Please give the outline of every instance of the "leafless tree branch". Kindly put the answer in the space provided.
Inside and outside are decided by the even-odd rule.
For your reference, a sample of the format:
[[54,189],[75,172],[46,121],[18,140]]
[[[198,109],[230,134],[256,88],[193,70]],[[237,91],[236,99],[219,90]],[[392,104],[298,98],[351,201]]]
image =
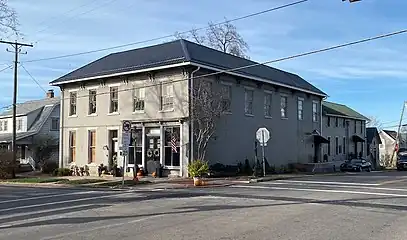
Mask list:
[[0,33],[6,34],[10,32],[17,34],[18,34],[18,27],[19,25],[16,11],[8,5],[8,0],[0,0]]
[[374,116],[370,116],[368,117],[369,121],[367,121],[366,126],[369,127],[376,127],[379,131],[382,130],[382,124],[378,118]]

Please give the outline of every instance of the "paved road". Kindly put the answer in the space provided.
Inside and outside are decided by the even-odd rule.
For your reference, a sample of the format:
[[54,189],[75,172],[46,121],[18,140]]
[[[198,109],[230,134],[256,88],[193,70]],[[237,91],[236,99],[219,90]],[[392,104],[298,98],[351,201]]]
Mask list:
[[286,240],[290,239],[313,240],[348,239],[381,239],[407,239],[407,172],[376,173],[349,174],[345,176],[316,176],[296,179],[209,189],[164,190],[147,188],[135,190],[99,191],[94,190],[33,188],[0,186],[0,239],[28,239],[32,240],[69,239],[141,239],[261,239]]

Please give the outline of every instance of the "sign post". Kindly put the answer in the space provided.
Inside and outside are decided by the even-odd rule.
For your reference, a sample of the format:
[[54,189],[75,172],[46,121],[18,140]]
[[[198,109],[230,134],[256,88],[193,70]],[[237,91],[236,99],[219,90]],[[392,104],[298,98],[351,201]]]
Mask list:
[[266,176],[266,172],[265,155],[265,146],[267,146],[267,142],[269,141],[270,137],[270,133],[268,129],[263,127],[261,128],[259,128],[256,133],[256,138],[260,143],[261,148],[262,146],[262,150],[263,168],[263,176]]
[[130,144],[131,132],[131,122],[129,121],[123,121],[122,130],[122,146],[123,160],[122,183],[122,187],[124,187],[125,179],[125,175],[126,161],[126,157],[128,154],[128,149]]

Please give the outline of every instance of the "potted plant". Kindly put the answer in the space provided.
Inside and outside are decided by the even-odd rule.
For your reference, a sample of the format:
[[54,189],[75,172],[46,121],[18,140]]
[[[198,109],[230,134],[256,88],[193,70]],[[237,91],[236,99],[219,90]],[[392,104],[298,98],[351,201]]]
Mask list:
[[194,181],[194,186],[201,186],[202,184],[202,177],[203,175],[208,173],[209,169],[209,166],[207,162],[202,160],[195,160],[188,164],[188,171],[191,177],[193,177]]

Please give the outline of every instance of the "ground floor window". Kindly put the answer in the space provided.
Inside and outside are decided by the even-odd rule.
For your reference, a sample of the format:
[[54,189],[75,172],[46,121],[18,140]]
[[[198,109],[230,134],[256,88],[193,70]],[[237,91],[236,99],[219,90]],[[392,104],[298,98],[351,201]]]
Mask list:
[[165,127],[164,130],[164,165],[167,166],[176,166],[176,167],[180,166],[180,127]]
[[76,156],[76,132],[74,131],[70,131],[69,134],[69,158],[70,162],[75,162]]
[[89,154],[89,158],[88,162],[90,163],[94,163],[96,160],[96,130],[89,130],[88,135],[88,140]]
[[136,130],[132,131],[131,141],[129,149],[129,158],[128,163],[131,164],[136,164],[141,165],[142,163],[142,129],[134,129]]

